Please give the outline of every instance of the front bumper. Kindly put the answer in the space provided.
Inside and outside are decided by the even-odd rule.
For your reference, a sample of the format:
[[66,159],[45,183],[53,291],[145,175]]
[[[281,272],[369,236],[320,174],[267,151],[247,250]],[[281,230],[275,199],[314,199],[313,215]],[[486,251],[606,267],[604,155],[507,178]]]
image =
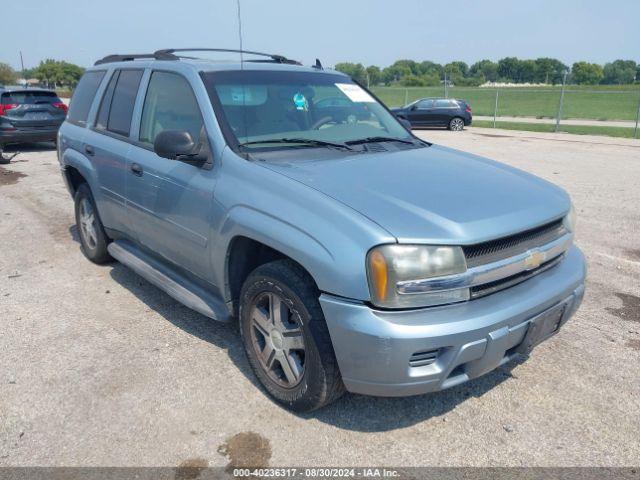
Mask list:
[[[572,316],[582,301],[586,271],[584,256],[574,245],[558,265],[520,284],[488,296],[463,303],[408,311],[380,311],[363,304],[324,294],[320,298],[345,386],[350,392],[380,396],[407,396],[445,389],[485,374],[512,359],[530,343],[531,333],[536,332],[538,341],[550,337]],[[419,362],[411,361],[424,352],[434,360],[430,364],[415,366]],[[557,320],[549,321],[549,312],[558,312],[560,316]]]

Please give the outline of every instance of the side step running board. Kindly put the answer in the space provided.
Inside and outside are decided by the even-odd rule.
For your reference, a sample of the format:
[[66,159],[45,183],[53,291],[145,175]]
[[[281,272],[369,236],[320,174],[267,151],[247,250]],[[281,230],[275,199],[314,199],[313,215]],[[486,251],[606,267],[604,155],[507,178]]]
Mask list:
[[108,250],[112,257],[128,267],[157,287],[163,290],[172,297],[186,306],[206,316],[218,321],[226,322],[230,321],[230,314],[224,302],[214,295],[198,285],[173,271],[142,251],[126,240],[118,240],[108,244]]

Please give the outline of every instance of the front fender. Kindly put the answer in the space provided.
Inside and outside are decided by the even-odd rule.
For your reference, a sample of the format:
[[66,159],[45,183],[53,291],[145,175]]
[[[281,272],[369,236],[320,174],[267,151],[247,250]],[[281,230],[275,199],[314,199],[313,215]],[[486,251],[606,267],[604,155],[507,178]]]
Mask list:
[[227,277],[226,258],[233,240],[238,237],[245,237],[266,245],[296,261],[308,271],[321,291],[344,297],[361,300],[369,300],[369,294],[365,263],[366,254],[372,246],[382,243],[394,243],[396,239],[380,227],[350,208],[321,193],[258,164],[231,155],[224,158],[224,171],[217,185],[214,217],[221,220],[214,228],[217,239],[212,253],[215,281],[222,291],[226,291]]

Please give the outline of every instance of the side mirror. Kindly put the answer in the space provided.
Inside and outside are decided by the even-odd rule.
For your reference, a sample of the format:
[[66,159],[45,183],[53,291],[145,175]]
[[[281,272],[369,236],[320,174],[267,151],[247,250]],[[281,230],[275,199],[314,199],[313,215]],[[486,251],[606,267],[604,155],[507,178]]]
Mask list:
[[417,110],[417,108],[418,108],[416,104],[415,104],[411,106],[410,109],[410,110],[414,111],[412,110]]
[[401,124],[408,130],[411,131],[412,127],[410,121],[405,118],[399,117],[398,119]]
[[196,149],[196,143],[191,135],[188,131],[178,130],[166,130],[159,133],[156,137],[154,143],[154,151],[158,156],[172,160],[187,160],[191,157],[198,156]]

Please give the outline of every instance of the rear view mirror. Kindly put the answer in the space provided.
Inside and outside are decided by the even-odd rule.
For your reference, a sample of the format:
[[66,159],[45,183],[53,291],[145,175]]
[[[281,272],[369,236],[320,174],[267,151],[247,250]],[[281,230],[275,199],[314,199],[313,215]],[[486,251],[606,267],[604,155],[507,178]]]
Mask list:
[[180,130],[166,130],[159,133],[156,137],[154,143],[154,151],[158,156],[172,160],[185,160],[189,157],[197,155],[196,144],[192,136],[188,131]]

